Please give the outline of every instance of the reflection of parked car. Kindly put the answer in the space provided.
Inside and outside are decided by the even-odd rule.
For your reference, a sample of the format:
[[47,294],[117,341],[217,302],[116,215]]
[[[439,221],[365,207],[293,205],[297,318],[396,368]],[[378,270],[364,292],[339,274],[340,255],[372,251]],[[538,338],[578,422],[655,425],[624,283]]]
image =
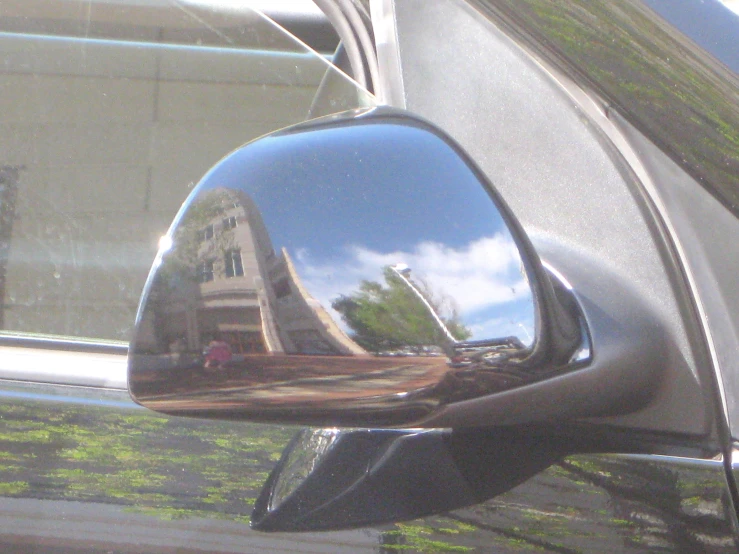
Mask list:
[[[374,23],[362,32],[363,12],[335,16],[366,1],[322,0],[347,44],[332,60],[354,80],[325,63],[337,45],[328,20],[313,9],[275,13],[285,28],[299,35],[313,51],[238,2],[139,0],[3,0],[1,13],[0,136],[0,546],[3,552],[439,552],[443,551],[648,552],[735,552],[739,540],[737,476],[739,472],[739,251],[738,18],[718,0],[667,2],[660,0],[370,0]],[[247,520],[264,481],[295,429],[156,414],[133,405],[126,390],[126,354],[139,296],[159,241],[191,188],[220,158],[250,139],[311,117],[382,102],[420,114],[455,138],[499,191],[542,257],[570,283],[593,323],[614,334],[592,336],[592,364],[583,370],[580,390],[595,397],[605,389],[633,390],[628,378],[594,378],[588,371],[625,352],[618,342],[637,318],[608,318],[602,272],[619,275],[628,294],[654,315],[643,340],[663,346],[654,356],[668,368],[657,389],[633,402],[644,407],[624,416],[545,421],[549,409],[566,410],[573,400],[568,389],[523,404],[512,394],[496,422],[477,412],[462,430],[402,432],[402,449],[388,431],[353,430],[351,442],[332,429],[305,432],[293,441],[269,506],[316,507],[299,522],[305,531],[349,522],[361,530],[273,536],[250,531]],[[215,297],[209,300],[222,318],[207,332],[260,333],[262,321],[232,318]],[[211,283],[211,273],[240,274],[236,256],[217,255],[199,267],[201,281]],[[203,307],[183,297],[181,326],[167,333],[198,335],[185,307],[205,321]],[[254,279],[248,290],[218,292],[256,307],[263,282]],[[539,424],[505,425],[504,418],[530,414]],[[220,345],[203,356],[221,366],[227,351]],[[169,349],[169,339],[155,355],[200,356]],[[466,224],[430,213],[440,227]],[[340,472],[321,465],[324,458],[341,460]],[[374,38],[378,56],[362,49]],[[372,526],[390,513],[394,523]],[[593,406],[616,414],[621,406]],[[635,363],[633,369],[648,372],[652,365]],[[225,401],[239,404],[238,389]],[[568,266],[567,253],[580,256]]]

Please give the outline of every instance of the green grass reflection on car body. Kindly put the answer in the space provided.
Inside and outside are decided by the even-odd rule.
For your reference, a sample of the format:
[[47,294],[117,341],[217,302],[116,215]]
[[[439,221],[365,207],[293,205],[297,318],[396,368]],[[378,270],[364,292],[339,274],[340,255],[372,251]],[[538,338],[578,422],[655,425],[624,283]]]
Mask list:
[[[247,525],[254,500],[295,428],[167,417],[143,410],[118,409],[90,404],[35,402],[7,399],[0,409],[0,497],[59,499],[120,505],[130,511],[164,520],[199,518],[228,520]],[[508,551],[578,552],[582,539],[607,548],[644,546],[690,548],[693,552],[709,546],[716,552],[735,550],[720,491],[724,490],[711,467],[692,467],[631,460],[613,456],[572,456],[505,494],[478,505],[446,514],[393,525],[380,532],[378,548],[383,553],[402,552],[434,553],[471,551],[492,546]],[[710,532],[704,532],[706,521],[710,521]]]
[[[20,405],[9,402],[0,407],[3,429],[0,433],[0,480],[5,484],[4,495],[95,501],[128,505],[133,509],[168,519],[182,516],[221,517],[246,521],[257,493],[294,430],[284,428],[242,425],[160,417],[145,411],[121,412],[102,407],[26,402]],[[27,483],[10,487],[11,483]]]
[[649,9],[629,0],[608,1],[600,0],[500,0],[492,3],[505,19],[538,35],[538,39],[566,60],[567,64],[583,75],[621,112],[627,111],[640,122],[641,131],[651,136],[733,212],[739,215],[739,111],[734,95],[736,75],[692,46],[689,40],[670,32],[671,28]]

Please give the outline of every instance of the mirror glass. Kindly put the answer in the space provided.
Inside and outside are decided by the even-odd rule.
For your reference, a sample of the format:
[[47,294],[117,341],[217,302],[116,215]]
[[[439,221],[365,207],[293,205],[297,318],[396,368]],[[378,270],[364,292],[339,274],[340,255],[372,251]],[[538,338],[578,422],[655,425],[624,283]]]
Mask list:
[[510,215],[476,168],[450,141],[422,122],[368,111],[323,119],[259,139],[228,155],[205,176],[182,208],[162,245],[144,294],[130,356],[130,390],[137,401],[158,410],[192,415],[335,424],[371,421],[379,425],[405,424],[421,418],[439,405],[501,391],[526,382],[527,375],[516,369],[516,361],[525,358],[536,341],[536,308],[529,282],[530,270]]

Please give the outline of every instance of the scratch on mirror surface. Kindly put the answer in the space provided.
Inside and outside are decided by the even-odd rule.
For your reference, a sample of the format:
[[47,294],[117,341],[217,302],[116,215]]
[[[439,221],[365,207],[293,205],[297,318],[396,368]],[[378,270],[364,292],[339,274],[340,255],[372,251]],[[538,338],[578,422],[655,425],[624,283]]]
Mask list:
[[180,0],[170,0],[170,4],[174,7],[180,10],[188,16],[210,30],[230,45],[235,45],[235,42],[225,34],[217,29],[184,5],[184,3]]
[[88,0],[87,5],[86,16],[85,37],[89,39],[91,24],[92,1],[93,0]]
[[[84,37],[89,38],[90,34],[92,15],[92,0],[87,0],[86,3],[81,5],[81,8],[85,9],[85,22]],[[85,41],[82,41],[81,48],[81,52],[83,61],[86,61],[87,45]]]

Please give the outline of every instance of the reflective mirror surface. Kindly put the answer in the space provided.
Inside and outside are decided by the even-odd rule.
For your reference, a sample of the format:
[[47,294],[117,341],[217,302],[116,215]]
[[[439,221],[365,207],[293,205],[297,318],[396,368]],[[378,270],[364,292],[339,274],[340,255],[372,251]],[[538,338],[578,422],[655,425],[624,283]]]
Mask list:
[[543,343],[538,288],[540,263],[500,199],[458,148],[426,123],[391,111],[368,110],[319,120],[259,139],[230,154],[205,176],[184,205],[162,244],[142,302],[129,361],[129,385],[135,400],[157,410],[191,415],[334,424],[403,425],[421,420],[441,405],[491,394],[535,381],[557,368],[536,353]]

